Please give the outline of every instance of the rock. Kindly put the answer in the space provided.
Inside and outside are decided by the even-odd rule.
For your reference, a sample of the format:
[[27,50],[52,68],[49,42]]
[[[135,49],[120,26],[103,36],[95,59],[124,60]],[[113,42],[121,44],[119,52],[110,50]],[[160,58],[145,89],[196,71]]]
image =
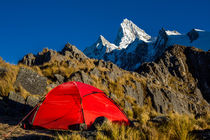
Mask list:
[[29,66],[39,65],[43,65],[44,63],[51,62],[60,62],[65,60],[65,57],[57,52],[53,50],[49,49],[43,49],[43,51],[38,53],[37,55],[31,54],[32,53],[28,54],[21,59],[18,63],[19,63]]
[[70,59],[76,59],[80,61],[87,59],[87,56],[84,54],[74,46],[68,43],[64,47],[61,52],[56,52],[58,51],[52,50],[47,48],[43,49],[43,51],[35,55],[30,53],[23,57],[18,63],[20,63],[29,66],[39,65],[43,65],[45,63],[56,63],[67,62],[68,65],[72,65],[69,60]]
[[136,82],[135,81],[136,87],[137,88],[130,87],[132,86],[124,85],[123,86],[125,94],[130,96],[136,99],[136,103],[141,106],[143,106],[143,102],[144,98],[143,91],[140,83]]
[[79,81],[87,84],[91,84],[92,82],[92,81],[91,77],[84,72],[82,71],[78,71],[74,73],[73,73],[70,77],[69,81]]
[[72,62],[70,60],[67,60],[66,63],[68,66],[69,68],[72,64]]
[[196,114],[205,110],[208,110],[209,104],[205,101],[209,101],[210,85],[209,81],[210,77],[209,73],[210,69],[208,68],[210,60],[210,53],[201,51],[202,50],[195,49],[191,47],[187,47],[175,45],[166,49],[164,53],[160,56],[153,62],[145,63],[141,65],[137,71],[144,77],[147,79],[147,93],[146,97],[150,97],[152,102],[152,106],[160,113],[166,113],[170,111],[181,113],[194,113]]
[[162,124],[168,123],[170,120],[171,119],[167,116],[157,116],[149,120],[155,123]]
[[39,98],[32,96],[28,96],[26,99],[26,104],[32,107],[35,107],[39,102],[40,101]]
[[80,135],[84,137],[88,140],[95,140],[96,139],[97,131],[91,131],[87,130],[89,131],[85,130],[87,131],[82,131],[81,130]]
[[204,140],[209,140],[210,138],[210,129],[206,129],[202,130],[194,130],[190,132],[189,131],[189,135],[191,135],[195,137],[195,139]]
[[210,73],[209,75],[210,67],[210,51],[206,52],[203,51],[195,48],[189,47],[187,48],[186,48],[184,52],[187,58],[187,64],[189,67],[189,72],[192,73],[193,77],[199,81],[196,82],[198,82],[197,86],[200,90],[203,96],[209,104],[210,102]]
[[105,71],[104,74],[108,76],[106,77],[110,77],[108,78],[110,79],[114,82],[116,82],[117,81],[119,77],[113,72],[109,71]]
[[111,80],[116,82],[123,74],[123,73],[122,69],[121,69],[114,64],[113,64],[109,62],[104,64],[106,64],[106,68],[110,71],[106,71],[104,72],[106,76],[107,75],[109,78],[110,80],[111,78]]
[[190,102],[185,102],[190,100],[189,99],[188,97],[184,95],[180,95],[179,93],[176,93],[172,91],[164,89],[160,89],[151,87],[148,87],[148,93],[151,98],[152,104],[152,105],[156,111],[162,113],[166,113],[171,111],[180,113],[181,114],[197,113],[198,112],[196,102],[192,103]]
[[90,74],[94,75],[98,77],[102,76],[101,75],[98,69],[96,67],[94,68],[90,71]]
[[48,87],[45,88],[48,88],[52,89],[56,87],[57,86],[59,85],[55,83],[53,83],[46,86]]
[[137,103],[141,106],[143,106],[144,97],[144,93],[143,88],[141,84],[141,83],[135,81],[136,90],[135,88],[137,96]]
[[68,42],[62,50],[61,53],[62,54],[66,56],[70,56],[68,57],[79,59],[77,60],[82,60],[87,59],[87,56],[73,45],[72,45],[69,43]]
[[47,80],[46,78],[39,75],[35,72],[29,69],[21,67],[18,74],[16,81],[17,86],[19,84],[25,89],[32,94],[43,94],[46,88],[47,84]]
[[191,41],[191,43],[199,37],[199,36],[198,32],[194,29],[191,30],[191,31],[187,33],[187,34]]
[[24,97],[19,94],[12,92],[10,92],[8,96],[8,99],[16,103],[25,104],[25,100]]
[[24,57],[20,62],[24,64],[29,66],[33,66],[36,62],[36,57],[31,53],[30,53],[25,56]]
[[6,75],[7,69],[4,67],[0,66],[0,77],[4,77]]
[[[119,57],[118,55],[116,61],[113,62],[118,65],[121,68],[125,69],[129,71],[133,71],[137,69],[141,64],[141,63],[146,61],[147,58],[145,57],[148,52],[148,45],[146,43],[140,42],[139,41],[137,38],[134,42],[129,45],[127,49],[123,49],[125,50],[121,51]],[[131,52],[128,51],[130,47],[131,49],[133,46],[137,46],[134,48],[136,49]],[[105,55],[109,55],[111,54],[107,54]]]
[[54,77],[56,78],[56,82],[57,80],[59,84],[63,83],[64,81],[64,77],[63,76],[59,74],[55,74]]
[[207,112],[200,112],[202,113],[198,113],[195,115],[195,119],[197,119],[207,117],[208,113],[207,115]]
[[91,124],[90,130],[96,130],[97,128],[97,126],[101,126],[109,120],[107,118],[102,116],[103,117],[100,117],[96,118],[92,125]]
[[105,67],[106,63],[104,60],[95,60],[94,63],[97,67]]
[[125,109],[130,109],[131,111],[132,107],[131,104],[126,100],[124,101],[125,107]]

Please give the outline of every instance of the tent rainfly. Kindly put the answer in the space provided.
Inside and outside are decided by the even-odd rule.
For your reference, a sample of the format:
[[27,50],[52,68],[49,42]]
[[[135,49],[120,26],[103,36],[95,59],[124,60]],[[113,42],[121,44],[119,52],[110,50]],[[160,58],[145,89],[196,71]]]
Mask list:
[[79,82],[68,82],[60,85],[51,90],[46,96],[43,102],[35,106],[35,107],[24,121],[24,127],[29,125],[33,128],[39,128],[52,129],[65,130],[73,128],[82,124],[85,124],[86,128],[90,128],[93,123],[97,118],[101,117],[105,117],[112,122],[123,123],[127,125],[131,124],[124,112],[120,108],[113,100],[106,96],[104,92],[90,85]]

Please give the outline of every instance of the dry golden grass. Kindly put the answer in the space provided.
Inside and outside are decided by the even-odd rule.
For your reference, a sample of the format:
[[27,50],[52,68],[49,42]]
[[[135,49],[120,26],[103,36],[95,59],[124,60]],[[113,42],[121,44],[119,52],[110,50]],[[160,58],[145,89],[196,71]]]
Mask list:
[[55,139],[56,140],[85,140],[85,138],[78,134],[64,135],[59,134]]
[[[192,130],[196,130],[209,129],[209,124],[210,116],[208,112],[205,116],[204,116],[196,120],[193,115],[185,114],[179,115],[181,114],[171,113],[167,114],[167,116],[171,120],[165,123],[155,123],[150,121],[153,117],[162,115],[152,110],[151,111],[148,107],[144,106],[145,107],[137,107],[134,109],[134,113],[136,113],[136,118],[137,124],[133,127],[121,125],[109,122],[109,121],[105,122],[102,126],[97,126],[97,130],[96,139],[99,140],[133,140],[140,140],[138,139],[145,140],[192,140],[196,138],[192,135],[188,135]],[[64,135],[60,136],[59,135],[60,139],[71,138],[75,137],[76,138],[85,138],[81,136],[77,134],[77,135],[73,134],[75,135]]]
[[25,99],[30,95],[32,95],[27,91],[19,84],[20,85],[16,85],[15,87],[15,91],[20,93]]
[[17,67],[21,68],[19,67],[22,67],[32,70],[36,72],[40,75],[43,76],[42,72],[38,66],[32,66],[30,67],[26,65],[24,65],[20,63],[19,65],[18,63]]
[[96,139],[101,140],[127,140],[125,139],[130,140],[136,140],[140,138],[140,131],[137,130],[133,128],[124,126],[125,125],[114,124],[108,121],[109,122],[104,123],[102,126],[98,126],[97,128],[98,132],[97,131]]
[[7,96],[10,91],[14,91],[15,90],[13,85],[14,85],[15,80],[16,82],[16,77],[18,73],[19,67],[14,65],[9,64],[3,61],[1,61],[0,64],[0,66],[5,67],[7,71],[5,75],[6,76],[1,77],[0,82],[0,90],[1,96]]

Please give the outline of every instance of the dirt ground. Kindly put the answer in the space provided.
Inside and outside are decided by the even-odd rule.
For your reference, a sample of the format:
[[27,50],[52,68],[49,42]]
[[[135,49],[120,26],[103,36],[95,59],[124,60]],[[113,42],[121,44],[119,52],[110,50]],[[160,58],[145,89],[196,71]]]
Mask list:
[[[47,139],[54,139],[54,132],[45,130],[26,130],[22,128],[21,128],[20,124],[18,127],[17,125],[20,119],[14,117],[8,116],[0,116],[0,140],[24,140],[28,139],[32,140]],[[8,137],[5,137],[6,136]]]

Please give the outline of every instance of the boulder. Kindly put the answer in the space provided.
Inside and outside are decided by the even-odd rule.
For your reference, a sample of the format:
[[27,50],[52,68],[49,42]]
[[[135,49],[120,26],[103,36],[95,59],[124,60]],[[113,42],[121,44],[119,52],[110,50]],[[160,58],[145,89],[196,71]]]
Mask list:
[[38,97],[30,96],[29,95],[26,99],[26,105],[28,105],[32,107],[35,107],[39,102],[40,101]]
[[77,81],[82,82],[88,84],[92,85],[90,84],[92,84],[92,81],[91,77],[84,72],[82,71],[78,71],[76,72],[71,75],[69,80],[67,81]]
[[155,123],[162,124],[168,123],[170,120],[171,119],[167,116],[157,116],[149,120]]
[[101,126],[109,120],[107,118],[102,116],[103,117],[100,117],[96,118],[92,125],[91,124],[90,130],[96,130],[97,128],[97,126]]
[[11,91],[8,96],[9,101],[13,101],[14,103],[25,104],[25,100],[24,97],[17,93]]
[[19,83],[22,87],[32,94],[43,94],[46,88],[47,84],[47,80],[46,78],[41,76],[37,73],[32,70],[22,67],[21,67],[18,74],[16,81],[16,83],[14,84],[19,85]]
[[31,53],[30,53],[25,56],[24,57],[20,62],[24,64],[29,66],[33,66],[36,62],[36,57]]
[[189,131],[189,135],[192,135],[195,139],[202,140],[209,140],[210,138],[210,129],[205,129],[203,130],[194,130],[190,132]]
[[54,76],[57,82],[60,84],[64,82],[64,77],[63,76],[59,74],[55,74]]

